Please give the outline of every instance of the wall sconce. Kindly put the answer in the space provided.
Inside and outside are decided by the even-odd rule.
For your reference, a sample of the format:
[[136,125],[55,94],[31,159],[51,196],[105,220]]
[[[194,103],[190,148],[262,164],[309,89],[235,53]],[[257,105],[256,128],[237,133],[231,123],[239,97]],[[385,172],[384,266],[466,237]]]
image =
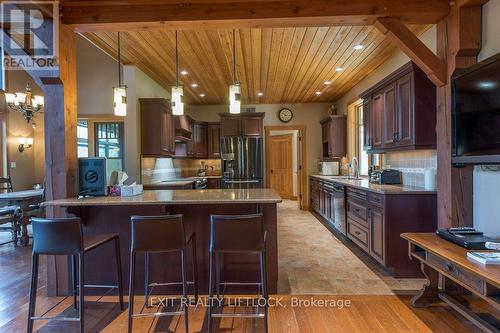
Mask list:
[[26,149],[28,149],[32,147],[33,145],[33,138],[29,138],[19,137],[18,140],[19,144],[18,148],[19,152],[23,152]]

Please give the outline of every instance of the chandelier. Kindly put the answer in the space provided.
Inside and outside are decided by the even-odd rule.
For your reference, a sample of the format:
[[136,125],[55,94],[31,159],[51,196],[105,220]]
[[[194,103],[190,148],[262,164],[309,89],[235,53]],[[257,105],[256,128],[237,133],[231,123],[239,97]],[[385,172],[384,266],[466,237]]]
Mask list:
[[35,95],[32,94],[29,82],[26,87],[26,91],[23,93],[20,92],[16,93],[5,93],[6,102],[8,106],[11,110],[21,112],[28,124],[39,112],[43,112],[44,108],[44,100],[43,96]]

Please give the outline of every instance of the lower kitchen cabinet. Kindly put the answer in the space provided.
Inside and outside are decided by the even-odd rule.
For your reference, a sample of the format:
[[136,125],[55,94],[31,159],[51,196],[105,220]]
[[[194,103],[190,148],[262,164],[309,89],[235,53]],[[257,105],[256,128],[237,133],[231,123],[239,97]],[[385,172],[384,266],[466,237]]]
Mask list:
[[330,219],[334,213],[333,198],[330,193],[330,188],[337,183],[346,186],[345,204],[346,214],[346,230],[340,232],[380,264],[390,273],[396,277],[409,278],[421,277],[420,267],[416,261],[409,261],[407,243],[399,236],[405,232],[435,232],[437,225],[437,198],[436,193],[430,192],[426,193],[418,192],[395,192],[381,193],[368,189],[363,189],[331,180],[326,180],[315,177],[310,177],[310,207],[325,224],[331,223]]
[[221,187],[221,178],[207,178],[207,188],[210,189],[220,189]]

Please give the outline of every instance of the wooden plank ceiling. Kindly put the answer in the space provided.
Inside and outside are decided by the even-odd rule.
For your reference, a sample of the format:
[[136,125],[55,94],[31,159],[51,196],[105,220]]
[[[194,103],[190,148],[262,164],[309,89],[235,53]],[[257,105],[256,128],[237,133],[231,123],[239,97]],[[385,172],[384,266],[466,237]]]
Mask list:
[[[290,103],[333,102],[342,96],[366,76],[389,58],[397,49],[374,26],[335,26],[330,27],[270,28],[240,29],[236,30],[236,58],[237,78],[242,88],[242,99],[244,104],[271,103]],[[185,87],[186,104],[228,104],[228,87],[232,82],[232,30],[212,30],[187,30],[179,31],[179,46],[180,68],[189,74],[179,76]],[[122,57],[124,64],[134,64],[166,89],[175,84],[175,32],[170,30],[152,30],[121,32]],[[116,58],[117,32],[87,32],[82,34],[107,53]],[[428,29],[431,25],[409,25],[410,29],[418,36]],[[355,50],[354,45],[364,45],[363,49]],[[192,87],[193,82],[199,86]],[[328,80],[331,84],[323,84]]]

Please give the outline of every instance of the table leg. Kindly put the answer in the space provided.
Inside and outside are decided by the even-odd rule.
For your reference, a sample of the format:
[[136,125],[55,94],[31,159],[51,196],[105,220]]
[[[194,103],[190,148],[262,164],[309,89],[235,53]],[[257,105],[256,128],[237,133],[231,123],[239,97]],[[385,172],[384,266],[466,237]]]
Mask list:
[[438,297],[439,290],[438,286],[439,276],[438,272],[433,269],[425,264],[426,263],[421,262],[421,270],[426,278],[427,281],[424,286],[419,292],[418,294],[414,296],[411,300],[411,305],[414,307],[426,307],[434,303],[440,302],[439,295]]
[[27,227],[29,223],[29,217],[26,211],[23,210],[22,215],[20,220],[21,222],[21,228],[22,228],[21,232],[21,236],[20,245],[23,246],[28,246],[29,244],[28,230]]

